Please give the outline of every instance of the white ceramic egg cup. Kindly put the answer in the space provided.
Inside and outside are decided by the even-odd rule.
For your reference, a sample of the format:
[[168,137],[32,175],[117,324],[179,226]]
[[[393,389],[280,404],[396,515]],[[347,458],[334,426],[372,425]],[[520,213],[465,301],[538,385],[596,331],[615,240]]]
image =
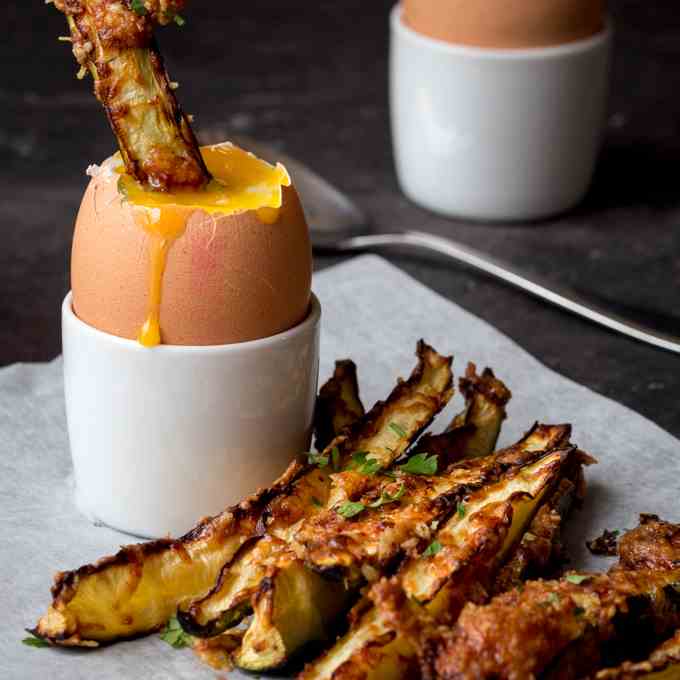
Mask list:
[[390,102],[392,135],[397,174],[403,192],[416,203],[444,215],[482,220],[526,220],[544,217],[567,210],[581,200],[590,184],[600,143],[607,101],[611,32],[610,24],[600,33],[586,39],[548,47],[520,49],[492,49],[451,44],[422,35],[403,24],[399,4],[391,12],[390,71]]
[[215,514],[264,485],[269,485],[286,467],[293,457],[309,448],[318,379],[320,304],[313,295],[307,319],[292,329],[264,339],[221,346],[160,346],[149,350],[135,342],[104,333],[82,322],[73,312],[70,292],[62,304],[62,323],[65,400],[78,507],[90,517],[122,531],[142,537],[178,536],[187,531],[203,516]]

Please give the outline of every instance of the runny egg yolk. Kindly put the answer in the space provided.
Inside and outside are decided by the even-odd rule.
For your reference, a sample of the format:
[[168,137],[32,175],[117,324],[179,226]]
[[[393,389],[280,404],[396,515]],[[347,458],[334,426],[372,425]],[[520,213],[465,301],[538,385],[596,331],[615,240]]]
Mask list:
[[151,238],[149,270],[150,274],[147,316],[139,332],[138,341],[147,348],[161,344],[161,325],[160,312],[163,278],[169,249],[184,234],[190,216],[197,210],[212,214],[232,214],[253,209],[264,224],[273,224],[277,221],[282,201],[282,187],[290,185],[291,181],[286,169],[280,164],[274,166],[230,143],[201,147],[202,156],[213,178],[203,189],[171,192],[154,192],[146,189],[122,171],[118,186],[125,199],[135,207],[135,221]]

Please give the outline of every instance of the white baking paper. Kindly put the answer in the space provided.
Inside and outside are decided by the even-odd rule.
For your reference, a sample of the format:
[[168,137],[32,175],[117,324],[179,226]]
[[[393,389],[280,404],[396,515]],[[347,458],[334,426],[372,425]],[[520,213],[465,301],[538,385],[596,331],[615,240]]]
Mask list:
[[[327,379],[336,358],[352,357],[358,365],[363,402],[369,405],[389,391],[398,375],[406,376],[412,367],[416,340],[423,337],[439,351],[454,354],[455,375],[461,375],[468,360],[492,367],[514,392],[500,444],[507,444],[518,438],[535,421],[573,423],[573,440],[601,461],[587,471],[588,495],[584,509],[572,517],[568,530],[568,543],[574,566],[604,570],[609,562],[588,555],[583,541],[600,533],[603,528],[623,528],[635,525],[639,511],[658,513],[665,518],[680,521],[680,442],[642,416],[547,369],[491,326],[429,290],[380,258],[366,255],[316,275],[314,288],[323,306],[321,380]],[[25,626],[33,626],[50,601],[49,588],[53,571],[73,568],[116,551],[119,545],[133,541],[128,536],[92,524],[75,510],[63,403],[60,359],[47,364],[16,365],[0,370],[0,488],[2,613],[0,617],[0,677],[4,680],[79,678],[123,679],[216,678],[216,672],[201,665],[189,650],[174,650],[155,635],[93,651],[78,651],[32,648],[21,644]],[[439,422],[440,427],[462,402],[458,395]],[[241,675],[231,671],[230,679]]]

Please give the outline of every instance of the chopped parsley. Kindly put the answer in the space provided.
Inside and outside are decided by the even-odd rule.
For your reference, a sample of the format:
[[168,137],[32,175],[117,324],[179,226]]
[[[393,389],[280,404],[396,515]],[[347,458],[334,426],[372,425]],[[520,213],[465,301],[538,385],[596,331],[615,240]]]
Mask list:
[[179,27],[183,27],[186,23],[185,19],[180,15],[176,14],[173,19],[174,23]]
[[363,503],[359,502],[346,501],[340,505],[335,509],[338,514],[347,519],[351,518],[361,513],[365,509],[365,505]]
[[313,465],[316,465],[321,468],[326,467],[329,462],[329,456],[312,452],[307,452],[308,462]]
[[579,585],[590,578],[590,575],[570,574],[565,577],[565,580],[569,582],[574,584]]
[[398,424],[394,422],[390,422],[389,424],[389,428],[398,436],[402,438],[406,438],[407,434],[402,427]]
[[22,639],[22,644],[32,647],[38,648],[42,648],[51,646],[48,641],[36,635],[30,631],[26,631],[31,635]]
[[323,507],[323,505],[316,497],[312,496],[311,499],[313,505],[317,507]]
[[423,553],[423,557],[430,557],[435,555],[439,553],[442,549],[442,545],[438,540],[434,540],[426,549]]
[[427,453],[420,453],[412,456],[403,464],[398,466],[401,471],[409,474],[428,475],[436,475],[438,464],[438,457],[436,454],[431,456]]
[[369,453],[360,451],[352,454],[352,459],[347,468],[349,470],[354,470],[365,475],[374,475],[381,469],[381,465],[378,460],[368,458]]
[[457,512],[459,518],[464,518],[466,514],[466,509],[463,503],[458,503],[456,512]]
[[145,16],[147,14],[147,10],[145,5],[144,0],[131,0],[130,5],[131,9],[137,14],[141,16]]
[[161,639],[176,649],[184,648],[192,645],[192,637],[185,632],[182,628],[176,617],[171,617],[159,635]]
[[405,494],[406,490],[406,486],[402,483],[400,487],[394,494],[390,494],[383,490],[379,499],[374,502],[369,504],[369,507],[373,508],[377,508],[383,505],[399,501],[400,498]]
[[552,604],[559,604],[560,600],[558,594],[553,592],[548,597],[548,602]]

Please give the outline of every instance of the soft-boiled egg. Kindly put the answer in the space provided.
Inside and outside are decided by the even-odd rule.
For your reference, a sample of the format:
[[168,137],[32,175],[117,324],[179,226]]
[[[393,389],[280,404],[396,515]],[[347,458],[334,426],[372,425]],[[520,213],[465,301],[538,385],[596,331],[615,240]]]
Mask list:
[[297,194],[283,165],[271,165],[229,143],[201,148],[202,154],[214,178],[205,189],[175,193],[152,192],[144,189],[126,174],[118,154],[90,172],[92,177],[84,196],[76,222],[72,252],[71,273],[74,312],[82,321],[102,331],[151,346],[161,343],[180,345],[220,345],[267,337],[297,325],[308,313],[311,291],[311,248],[306,220]]
[[606,0],[509,0],[505,2],[490,2],[486,0],[402,0],[402,18],[405,23],[419,33],[450,43],[493,48],[517,48],[556,45],[584,38],[600,31],[603,26]]

